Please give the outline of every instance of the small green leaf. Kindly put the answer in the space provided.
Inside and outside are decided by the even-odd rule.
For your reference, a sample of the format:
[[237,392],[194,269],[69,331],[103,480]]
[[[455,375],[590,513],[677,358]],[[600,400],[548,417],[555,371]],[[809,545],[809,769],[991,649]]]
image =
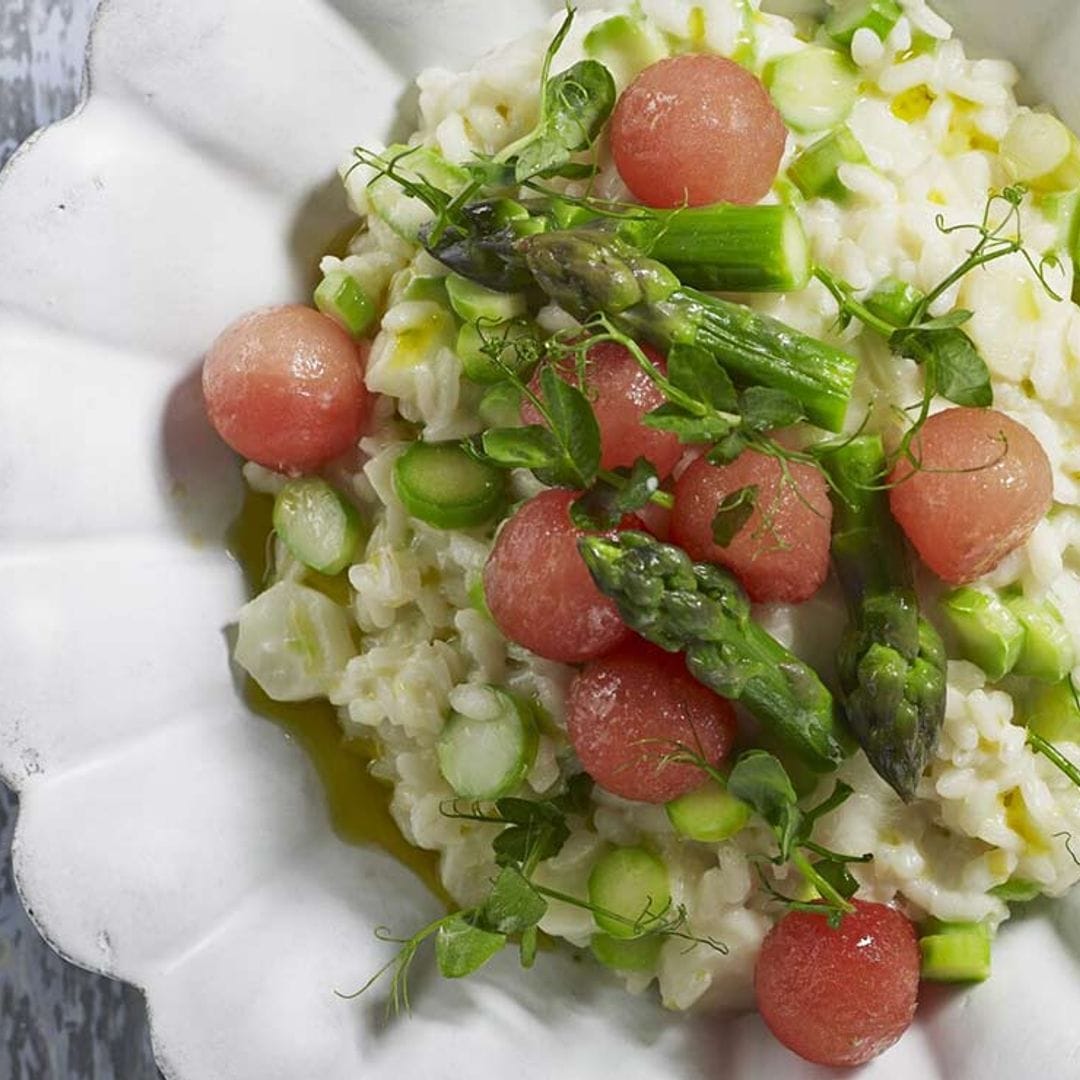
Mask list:
[[549,801],[536,801],[509,796],[497,800],[495,804],[496,811],[501,819],[508,823],[520,825],[534,825],[558,823],[562,818],[562,814]]
[[758,485],[748,485],[730,493],[721,502],[712,520],[712,533],[715,544],[723,548],[727,548],[747,523],[756,508],[759,491]]
[[461,978],[478,970],[507,944],[506,934],[492,932],[479,928],[468,921],[464,915],[460,915],[439,927],[435,943],[435,954],[440,973],[447,978]]
[[542,469],[556,467],[563,460],[563,452],[552,433],[540,424],[516,428],[494,428],[482,433],[481,444],[484,458],[494,464],[510,468]]
[[804,413],[801,405],[795,397],[783,391],[761,386],[747,388],[741,395],[741,410],[745,426],[750,430],[756,432],[764,432],[789,426],[804,418]]
[[630,469],[624,468],[616,469],[613,474],[619,483],[602,478],[572,504],[570,513],[573,523],[579,528],[586,530],[605,530],[618,525],[626,514],[635,512],[647,505],[659,487],[659,480],[655,469],[646,459],[639,457]]
[[499,818],[511,824],[494,838],[492,846],[499,866],[521,866],[530,861],[541,861],[558,853],[569,837],[570,831],[562,811],[550,801],[533,801],[511,797],[498,799],[495,805]]
[[532,967],[535,961],[538,949],[539,935],[538,928],[534,926],[525,930],[521,936],[519,950],[521,966],[527,970]]
[[748,445],[748,440],[745,434],[738,432],[733,433],[719,440],[711,449],[707,455],[707,460],[713,464],[729,464],[741,455]]
[[716,415],[697,416],[674,404],[665,403],[643,416],[643,422],[647,427],[673,433],[684,443],[709,443],[718,441],[729,435],[735,428],[735,422]]
[[502,869],[493,886],[490,895],[480,910],[479,918],[485,929],[508,935],[521,933],[535,926],[543,918],[548,906],[545,900],[516,868],[507,866]]
[[594,781],[587,773],[581,772],[571,777],[567,782],[566,789],[563,794],[555,797],[552,802],[562,813],[586,815],[592,807],[591,797],[594,786]]
[[751,750],[741,755],[728,778],[728,789],[731,794],[752,806],[773,830],[779,846],[781,859],[787,860],[800,833],[802,815],[797,805],[797,797],[790,779],[778,759],[765,751]]
[[571,468],[582,487],[592,484],[600,465],[601,448],[599,426],[590,404],[582,391],[561,379],[552,365],[540,369],[540,384],[547,410],[550,416],[552,433],[564,451],[567,466]]
[[910,329],[920,331],[929,331],[955,328],[963,325],[973,318],[973,312],[965,309],[957,309],[945,315],[924,321]]
[[615,104],[616,89],[613,77],[604,65],[594,60],[582,60],[563,72],[547,80],[543,90],[541,120],[536,130],[516,152],[515,178],[518,185],[534,177],[548,177],[562,173],[574,153],[588,149],[603,129]]
[[815,807],[804,812],[803,826],[800,836],[800,841],[808,840],[813,827],[817,820],[843,805],[853,795],[853,787],[842,781],[837,781],[830,795]]
[[947,327],[943,329],[898,330],[890,339],[891,348],[925,366],[934,391],[953,403],[964,406],[985,407],[993,405],[993,395],[988,368],[968,335],[957,327]]
[[559,853],[571,833],[563,819],[555,823],[510,826],[494,838],[493,847],[498,866],[521,866],[530,861],[543,861]]
[[843,862],[827,859],[821,859],[813,864],[814,871],[830,885],[843,899],[848,900],[858,891],[859,884]]
[[669,352],[667,362],[668,377],[671,383],[686,394],[707,406],[718,411],[733,413],[738,411],[738,396],[730,377],[711,354],[694,346],[675,344]]

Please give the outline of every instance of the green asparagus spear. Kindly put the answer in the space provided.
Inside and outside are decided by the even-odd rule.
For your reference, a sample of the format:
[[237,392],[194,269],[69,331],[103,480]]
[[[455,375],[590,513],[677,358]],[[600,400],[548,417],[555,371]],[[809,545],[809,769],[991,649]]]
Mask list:
[[850,621],[839,651],[838,668],[847,720],[875,769],[906,802],[910,800],[935,747],[944,715],[946,679],[944,647],[935,629],[920,615],[904,545],[889,512],[887,495],[879,488],[887,466],[880,437],[863,435],[824,455],[821,462],[835,484],[832,557],[848,601]]
[[810,421],[832,432],[842,429],[858,363],[845,353],[751,309],[683,286],[665,265],[641,255],[617,238],[590,230],[567,230],[532,236],[520,242],[531,273],[544,292],[578,319],[603,312],[621,331],[635,338],[648,340],[665,352],[677,345],[694,346],[715,357],[733,379],[743,384],[760,385],[783,391],[798,400]]
[[520,201],[497,199],[474,203],[462,210],[462,221],[437,233],[429,227],[422,235],[428,253],[458,273],[493,288],[512,292],[531,278],[524,258],[516,243],[526,236],[583,226],[605,229],[643,253],[668,265],[683,283],[701,289],[734,292],[787,291],[805,288],[811,272],[808,244],[796,211],[783,205],[744,206],[724,204],[671,211],[620,207],[599,202],[586,204],[550,198]]
[[684,552],[641,533],[626,531],[614,539],[592,536],[579,540],[579,549],[599,589],[617,602],[624,622],[648,640],[669,651],[685,651],[688,668],[697,679],[724,697],[739,701],[818,773],[834,769],[851,750],[832,697],[815,672],[751,620],[749,600],[733,577],[716,566],[693,563]]

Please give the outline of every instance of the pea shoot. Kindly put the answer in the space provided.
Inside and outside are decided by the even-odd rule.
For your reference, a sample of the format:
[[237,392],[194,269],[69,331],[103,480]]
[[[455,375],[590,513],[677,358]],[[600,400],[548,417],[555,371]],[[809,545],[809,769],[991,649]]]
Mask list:
[[506,796],[493,802],[447,803],[441,810],[447,817],[497,826],[492,845],[498,871],[482,904],[444,914],[405,939],[394,936],[386,927],[376,932],[379,939],[400,945],[397,954],[349,998],[363,994],[389,973],[391,977],[388,1011],[409,1010],[408,976],[412,963],[424,943],[433,941],[437,967],[445,978],[461,978],[478,971],[515,939],[523,968],[534,965],[539,939],[539,925],[554,900],[591,912],[604,926],[621,928],[620,935],[632,940],[676,938],[726,953],[726,946],[715,939],[696,935],[689,929],[687,908],[669,903],[658,910],[647,904],[639,914],[627,915],[545,886],[533,879],[538,865],[558,854],[570,835],[569,816],[581,814],[587,805],[592,782],[582,774],[571,781],[562,795],[541,801]]

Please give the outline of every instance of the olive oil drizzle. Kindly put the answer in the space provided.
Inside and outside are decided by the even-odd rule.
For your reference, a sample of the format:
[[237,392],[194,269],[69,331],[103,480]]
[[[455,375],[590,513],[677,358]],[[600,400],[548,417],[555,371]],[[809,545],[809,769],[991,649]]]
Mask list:
[[[449,901],[439,879],[437,853],[414,847],[404,839],[389,810],[392,788],[372,775],[370,771],[376,748],[369,741],[347,738],[340,725],[336,707],[324,699],[293,703],[272,701],[251,678],[246,679],[243,698],[253,713],[276,724],[307,753],[321,780],[333,829],[342,840],[357,846],[373,845],[381,848],[417,874],[438,897]],[[227,549],[244,573],[249,593],[252,597],[266,587],[272,524],[272,497],[248,491],[241,511],[228,532]],[[307,583],[326,592],[337,602],[342,602],[343,580],[313,574]]]

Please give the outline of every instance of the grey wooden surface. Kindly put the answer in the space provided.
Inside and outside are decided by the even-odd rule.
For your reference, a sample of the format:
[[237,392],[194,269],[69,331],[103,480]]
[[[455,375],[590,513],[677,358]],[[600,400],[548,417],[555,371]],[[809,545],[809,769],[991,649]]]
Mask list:
[[[16,797],[0,783],[0,1080],[152,1080],[159,1076],[152,1059],[142,996],[132,989],[74,967],[53,953],[30,923],[15,892],[10,855],[16,812]],[[78,98],[86,36],[97,0],[0,0],[0,164],[32,130],[69,112]]]

